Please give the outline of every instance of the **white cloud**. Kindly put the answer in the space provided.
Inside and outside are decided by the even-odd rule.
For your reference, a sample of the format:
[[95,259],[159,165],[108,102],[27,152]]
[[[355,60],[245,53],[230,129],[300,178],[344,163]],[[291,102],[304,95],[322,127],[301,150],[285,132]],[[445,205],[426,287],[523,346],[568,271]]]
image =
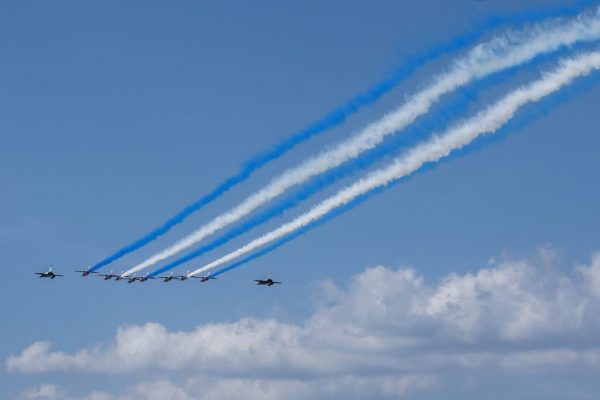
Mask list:
[[184,390],[165,380],[161,380],[157,382],[144,383],[136,385],[133,389],[130,394],[124,397],[123,400],[129,399],[158,400],[162,400],[166,399],[173,400],[190,400],[192,399]]
[[[482,367],[507,371],[548,370],[563,367],[599,368],[600,361],[600,255],[595,255],[589,266],[579,266],[566,273],[547,267],[549,254],[540,254],[542,267],[531,261],[499,261],[472,274],[451,274],[431,285],[412,268],[391,269],[379,266],[367,269],[353,278],[346,289],[329,282],[323,286],[326,301],[302,324],[292,324],[270,319],[244,318],[236,322],[204,324],[189,332],[172,332],[158,323],[120,327],[111,343],[70,353],[53,351],[49,342],[36,342],[5,360],[8,371],[26,373],[65,371],[85,371],[93,373],[129,373],[139,371],[170,371],[187,381],[178,385],[165,381],[138,384],[116,400],[192,399],[367,398],[396,398],[435,386],[443,372],[451,369],[475,372]],[[95,399],[114,399],[107,394],[97,393]]]
[[403,397],[419,390],[431,387],[436,383],[432,376],[421,374],[408,374],[402,377],[394,376],[364,377],[337,377],[333,379],[319,379],[312,381],[307,381],[288,379],[251,379],[195,377],[182,384],[178,385],[166,380],[139,383],[129,388],[122,395],[117,395],[96,391],[86,395],[74,395],[53,385],[42,385],[53,388],[51,393],[57,393],[56,397],[27,397],[27,393],[39,393],[41,387],[26,391],[18,400],[27,400],[31,399],[48,400],[56,399],[65,400],[220,400],[266,400],[295,399],[302,400],[343,398],[348,399],[383,398],[396,398]]
[[[104,392],[96,391],[92,391],[91,393],[84,397],[78,397],[79,400],[117,400],[115,399],[117,398],[110,394]],[[61,400],[65,400],[67,399],[63,397],[63,399]]]
[[42,384],[24,392],[23,393],[20,398],[24,400],[43,400],[64,399],[65,395],[64,391],[60,390],[58,386],[53,384]]
[[295,399],[302,400],[340,398],[345,399],[386,398],[397,398],[406,396],[416,391],[432,387],[435,383],[435,378],[424,374],[408,374],[404,376],[393,375],[389,376],[363,377],[349,376],[309,380],[287,379],[250,379],[204,378],[193,380],[189,385],[188,393],[193,393],[192,399],[213,400],[225,399],[236,400]]
[[578,269],[583,276],[586,282],[586,287],[591,294],[596,297],[600,299],[600,253],[597,253],[593,256],[591,265],[589,267],[583,266],[579,267]]

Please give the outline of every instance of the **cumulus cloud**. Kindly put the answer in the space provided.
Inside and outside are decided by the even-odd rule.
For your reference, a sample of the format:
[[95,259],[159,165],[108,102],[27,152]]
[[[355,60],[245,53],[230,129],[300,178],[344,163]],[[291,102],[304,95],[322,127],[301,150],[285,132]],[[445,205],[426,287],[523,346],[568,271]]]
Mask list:
[[[97,391],[95,390],[86,395],[74,395],[54,384],[42,384],[24,391],[15,399],[20,400],[128,400],[122,397],[117,397],[105,392]],[[147,400],[152,400],[152,398],[148,398]]]
[[578,269],[585,279],[586,283],[586,287],[589,292],[595,297],[600,298],[600,253],[593,255],[592,262],[590,266],[580,266]]
[[412,268],[393,269],[380,266],[369,268],[354,277],[346,288],[328,282],[322,286],[328,300],[301,324],[293,324],[271,319],[244,318],[232,323],[210,323],[186,332],[172,332],[158,323],[119,327],[113,341],[102,346],[82,349],[73,353],[56,352],[48,342],[35,342],[21,352],[7,357],[6,367],[11,372],[30,373],[65,371],[85,371],[93,373],[129,373],[135,371],[172,371],[189,378],[183,386],[164,381],[138,385],[127,396],[138,399],[170,398],[174,399],[251,398],[344,398],[387,397],[394,398],[435,386],[441,371],[451,369],[473,370],[477,368],[522,369],[578,366],[599,368],[600,361],[600,254],[595,254],[590,265],[577,266],[564,273],[558,268],[545,268],[530,260],[502,261],[470,274],[451,274],[434,283],[429,283]]
[[122,400],[162,400],[166,399],[173,400],[191,400],[192,398],[187,395],[184,390],[170,382],[165,380],[160,380],[155,382],[141,383],[133,386],[123,394],[119,395],[115,395],[102,391],[95,390],[87,394],[77,395],[61,388],[55,384],[44,384],[31,389],[25,390],[18,398],[18,400]]
[[23,392],[20,398],[24,400],[44,400],[63,399],[65,396],[65,392],[60,389],[57,385],[51,384],[43,384],[36,387]]
[[358,377],[339,377],[332,379],[318,379],[314,381],[307,381],[288,379],[255,379],[195,377],[182,384],[175,384],[166,380],[139,383],[126,390],[123,394],[115,395],[104,392],[95,391],[89,394],[74,395],[53,385],[41,385],[45,387],[52,387],[49,396],[28,397],[30,393],[39,393],[42,387],[26,390],[18,400],[27,400],[31,399],[44,400],[60,399],[65,400],[177,400],[265,400],[292,399],[303,400],[341,398],[345,399],[386,398],[398,398],[435,385],[435,378],[421,374],[409,374],[404,376]]
[[435,383],[435,378],[429,375],[421,374],[407,374],[403,376],[367,376],[363,377],[349,376],[310,380],[288,379],[252,379],[202,378],[189,381],[187,391],[193,399],[211,400],[226,399],[236,400],[283,399],[312,400],[316,398],[321,399],[340,398],[344,399],[387,398],[397,398],[406,396],[414,392],[432,387]]

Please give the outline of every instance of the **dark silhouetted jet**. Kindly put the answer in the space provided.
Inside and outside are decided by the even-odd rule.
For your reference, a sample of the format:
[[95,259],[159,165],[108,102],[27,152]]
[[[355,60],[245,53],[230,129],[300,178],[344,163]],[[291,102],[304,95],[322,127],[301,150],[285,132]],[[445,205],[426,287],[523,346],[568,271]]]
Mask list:
[[85,270],[78,270],[74,272],[82,273],[81,274],[82,277],[86,277],[91,274],[94,273],[98,273],[94,271],[89,270],[92,268],[90,267],[89,267]]
[[209,274],[210,275],[196,276],[191,276],[194,278],[200,279],[200,282],[206,282],[210,280],[215,280],[219,278],[214,277]]
[[274,281],[270,278],[266,279],[258,279],[254,281],[257,282],[257,285],[262,285],[271,286],[275,284],[280,284],[283,282],[275,281]]
[[63,275],[55,274],[52,270],[52,266],[50,266],[48,271],[46,272],[36,272],[35,274],[39,275],[39,278],[48,278],[53,279],[56,277],[63,277]]
[[150,276],[149,275],[148,271],[143,277],[140,277],[136,279],[140,282],[144,282],[150,279],[155,279],[154,277]]
[[111,269],[110,273],[106,274],[99,274],[99,276],[103,277],[104,280],[110,280],[113,278],[115,278],[117,280],[119,280],[119,274],[113,274],[113,272]]
[[165,282],[168,282],[175,279],[179,279],[179,277],[175,276],[172,271],[169,275],[165,276],[156,277],[159,279],[162,279],[164,283]]
[[183,275],[175,276],[175,279],[177,279],[181,281],[185,281],[185,280],[189,279],[190,276],[189,275],[190,271],[189,270]]

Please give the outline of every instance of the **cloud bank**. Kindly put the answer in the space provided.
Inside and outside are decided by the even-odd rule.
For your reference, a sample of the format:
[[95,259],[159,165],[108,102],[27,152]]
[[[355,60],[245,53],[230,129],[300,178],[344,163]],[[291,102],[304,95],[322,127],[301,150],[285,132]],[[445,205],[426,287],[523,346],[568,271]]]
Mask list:
[[[156,372],[186,379],[178,384],[167,381],[140,384],[124,395],[94,394],[109,399],[153,399],[158,392],[171,391],[168,398],[187,399],[242,398],[398,398],[435,387],[448,371],[465,371],[476,375],[481,368],[502,371],[550,371],[576,367],[596,370],[600,364],[600,253],[596,253],[588,265],[578,265],[565,272],[555,267],[529,260],[507,260],[469,274],[450,274],[430,284],[413,268],[372,267],[355,276],[345,288],[329,282],[322,284],[317,297],[323,303],[302,323],[289,323],[272,319],[243,318],[236,322],[204,324],[189,332],[172,332],[158,323],[120,327],[111,343],[70,353],[53,350],[49,342],[35,342],[21,352],[8,357],[5,368],[14,373],[36,373],[72,371],[102,374],[129,374],[135,371]],[[58,393],[58,388],[44,387],[45,393]]]

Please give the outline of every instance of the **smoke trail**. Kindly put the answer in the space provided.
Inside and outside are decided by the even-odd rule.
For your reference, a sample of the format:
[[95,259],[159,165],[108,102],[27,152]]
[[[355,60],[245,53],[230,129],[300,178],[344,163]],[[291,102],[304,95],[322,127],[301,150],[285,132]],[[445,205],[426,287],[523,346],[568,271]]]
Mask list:
[[190,276],[199,274],[214,268],[295,232],[318,220],[333,211],[374,190],[382,189],[393,182],[411,174],[427,163],[434,163],[449,156],[452,152],[460,149],[482,135],[493,133],[512,118],[519,108],[529,103],[533,103],[559,90],[564,86],[572,82],[575,78],[589,74],[593,71],[600,69],[600,51],[585,54],[565,61],[554,71],[544,74],[542,78],[509,94],[472,118],[429,141],[417,146],[395,161],[388,167],[375,172],[320,203],[304,214],[242,247],[192,272]]
[[[557,9],[544,12],[525,13],[508,17],[497,17],[489,20],[470,33],[458,37],[447,43],[435,46],[423,54],[409,59],[388,78],[378,83],[364,92],[357,95],[319,120],[289,137],[273,147],[257,155],[244,163],[239,171],[225,180],[208,194],[189,205],[149,233],[130,244],[124,247],[92,266],[91,271],[95,271],[140,248],[166,233],[172,228],[182,222],[189,216],[216,199],[235,186],[249,178],[254,172],[270,162],[279,158],[298,145],[342,123],[349,117],[364,107],[372,104],[395,87],[404,79],[421,66],[444,55],[461,49],[475,43],[484,32],[492,30],[504,24],[514,24],[520,22],[530,22],[550,17],[574,13],[574,9],[566,7],[560,7]],[[576,8],[583,8],[590,1],[580,1]]]
[[[393,143],[373,149],[359,158],[348,167],[341,167],[331,170],[304,186],[297,192],[285,198],[266,210],[245,220],[241,225],[236,227],[220,237],[206,244],[152,272],[149,276],[157,276],[182,264],[200,256],[224,244],[273,218],[281,215],[286,211],[296,206],[316,193],[334,183],[339,179],[349,176],[355,172],[366,168],[387,155],[393,154],[398,150],[414,144],[423,133],[434,131],[434,126],[444,126],[448,124],[451,118],[467,109],[468,105],[477,101],[478,94],[476,90],[470,90],[468,96],[462,96],[458,104],[452,104],[451,111],[434,115],[433,121],[427,123],[425,127],[423,123],[412,128],[412,134],[394,137]],[[481,87],[486,86],[484,81]]]
[[273,242],[269,245],[209,275],[216,277],[265,255],[313,229],[314,229],[347,212],[368,199],[383,192],[392,186],[397,185],[409,179],[414,179],[418,173],[422,173],[428,170],[439,167],[443,161],[448,161],[456,157],[476,151],[485,142],[497,141],[510,130],[520,129],[530,122],[548,113],[550,108],[568,100],[574,93],[578,93],[589,89],[590,84],[600,82],[600,77],[596,75],[595,79],[583,79],[571,85],[570,90],[565,90],[549,98],[536,109],[530,111],[525,115],[515,118],[495,132],[495,136],[481,137],[473,141],[470,145],[459,150],[454,151],[451,157],[447,157],[439,162],[426,164],[413,174],[394,181],[384,187],[379,187],[372,190],[335,209],[321,218],[310,223],[288,235]]
[[350,116],[364,107],[373,103],[396,86],[402,80],[413,72],[420,66],[441,56],[471,45],[484,33],[505,25],[513,25],[538,21],[542,19],[576,14],[582,9],[594,3],[594,0],[580,0],[575,2],[575,7],[560,6],[546,10],[530,11],[507,16],[499,16],[492,18],[475,28],[472,32],[459,37],[445,44],[437,45],[422,55],[408,60],[388,79],[384,80],[365,92],[356,96],[345,104],[326,115],[325,117],[293,135],[272,148],[259,154],[242,165],[241,169],[234,175],[228,178],[208,194],[186,207],[161,225],[134,242],[126,246],[92,266],[92,272],[136,250],[163,235],[176,225],[182,222],[190,215],[210,203],[235,186],[249,178],[256,170],[285,154],[297,145],[325,131],[342,123]]
[[[466,111],[470,104],[477,103],[479,96],[479,91],[492,83],[496,84],[512,74],[516,70],[510,69],[502,73],[482,80],[477,84],[457,94],[458,100],[454,100],[449,108],[439,111],[407,129],[403,135],[394,136],[390,142],[371,150],[357,158],[347,166],[338,167],[327,172],[312,181],[293,194],[288,196],[266,210],[248,218],[240,225],[208,243],[150,273],[150,276],[157,276],[225,244],[243,234],[273,218],[280,216],[320,191],[341,179],[349,176],[372,165],[384,157],[395,154],[399,150],[417,144],[419,139],[429,133],[446,129],[452,119]],[[545,57],[540,57],[527,66],[531,67],[541,64],[549,59],[555,58],[556,54]]]
[[568,46],[581,41],[597,40],[600,36],[600,7],[595,12],[579,16],[569,23],[557,22],[543,24],[518,32],[509,32],[477,46],[464,57],[457,60],[449,71],[437,77],[432,84],[412,97],[398,109],[366,127],[362,132],[334,148],[306,161],[299,166],[288,170],[231,210],[217,217],[180,241],[158,253],[127,271],[128,274],[144,269],[196,244],[206,237],[244,217],[292,187],[358,156],[362,153],[375,147],[388,136],[404,128],[429,109],[440,97],[485,76],[526,62],[541,54],[555,51],[564,46]]

